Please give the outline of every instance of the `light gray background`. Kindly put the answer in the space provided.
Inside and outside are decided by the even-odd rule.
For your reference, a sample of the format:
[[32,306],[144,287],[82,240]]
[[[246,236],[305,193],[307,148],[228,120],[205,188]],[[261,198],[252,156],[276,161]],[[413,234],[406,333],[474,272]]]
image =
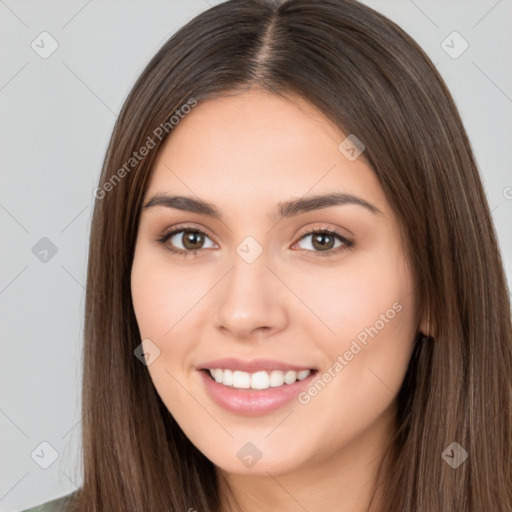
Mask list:
[[[2,335],[0,399],[0,511],[14,512],[70,492],[82,484],[80,470],[80,391],[84,293],[88,241],[94,189],[114,122],[128,91],[152,55],[184,23],[216,2],[201,0],[133,1],[42,1],[0,0],[0,151],[1,159],[0,216],[3,249],[0,272],[0,298]],[[476,153],[496,225],[510,283],[512,268],[512,239],[509,234],[512,217],[511,143],[512,139],[512,37],[510,27],[512,0],[449,1],[417,0],[368,0],[364,2],[391,18],[415,38],[431,57],[454,95]],[[30,47],[45,30],[58,42],[58,49],[45,60]],[[42,237],[48,237],[58,250],[43,263],[31,250]],[[455,30],[469,43],[469,48],[455,60],[441,47],[448,45],[452,54],[461,50],[461,39],[447,38]],[[47,470],[39,466],[51,461],[51,449],[41,442],[49,443],[59,456]]]

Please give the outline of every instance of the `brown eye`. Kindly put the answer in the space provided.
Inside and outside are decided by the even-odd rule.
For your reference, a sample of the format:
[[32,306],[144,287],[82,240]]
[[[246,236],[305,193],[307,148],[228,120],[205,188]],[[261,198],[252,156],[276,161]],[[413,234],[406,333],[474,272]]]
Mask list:
[[205,248],[205,241],[209,238],[205,232],[197,228],[191,227],[183,227],[180,229],[175,229],[172,231],[163,235],[157,239],[158,242],[166,247],[169,251],[180,254],[185,256],[189,255],[196,255],[198,251]]
[[[301,237],[299,242],[308,238],[309,236],[311,239],[311,248],[303,248],[303,250],[310,251],[319,256],[327,256],[335,254],[342,250],[353,247],[354,243],[338,233],[329,229],[323,229],[319,230],[315,230],[305,234]],[[339,245],[335,245],[337,240]]]
[[[190,256],[197,256],[202,249],[210,248],[213,246],[205,247],[205,241],[211,240],[207,234],[200,229],[193,227],[182,226],[181,229],[175,229],[157,238],[158,242],[171,252],[185,257]],[[337,232],[330,229],[325,228],[310,231],[301,236],[298,243],[311,236],[311,248],[302,248],[302,250],[315,256],[333,256],[344,250],[351,248],[356,244]]]
[[204,241],[205,236],[203,234],[196,231],[182,231],[183,235],[181,235],[181,240],[184,247],[189,250],[196,250],[201,248]]
[[312,244],[316,249],[321,250],[328,250],[333,248],[335,243],[335,238],[333,235],[325,233],[316,233],[312,235]]

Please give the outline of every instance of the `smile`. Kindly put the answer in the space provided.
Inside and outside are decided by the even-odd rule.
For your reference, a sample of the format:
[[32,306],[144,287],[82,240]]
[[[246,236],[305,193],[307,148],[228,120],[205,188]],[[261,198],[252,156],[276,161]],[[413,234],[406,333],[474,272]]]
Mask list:
[[243,389],[264,390],[270,387],[274,388],[292,384],[306,378],[310,375],[311,370],[303,370],[299,371],[289,370],[275,370],[268,372],[263,370],[252,373],[236,370],[216,368],[209,370],[211,376],[217,383],[237,389]]

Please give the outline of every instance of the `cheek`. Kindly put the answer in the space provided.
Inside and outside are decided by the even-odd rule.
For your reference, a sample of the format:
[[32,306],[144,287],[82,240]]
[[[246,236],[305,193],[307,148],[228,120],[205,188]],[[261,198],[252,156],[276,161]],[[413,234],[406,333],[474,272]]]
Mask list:
[[188,321],[184,317],[198,299],[193,289],[199,290],[193,283],[184,283],[182,273],[170,270],[165,254],[160,255],[143,247],[136,247],[131,275],[131,287],[133,306],[143,346],[145,351],[157,355],[147,367],[149,374],[158,393],[169,411],[183,410],[182,404],[189,398],[180,383],[182,382],[192,344],[191,339],[179,335],[182,325],[180,321]]
[[305,268],[295,269],[295,277],[291,274],[287,276],[289,281],[294,283],[294,290],[305,302],[313,315],[308,315],[318,326],[326,347],[337,350],[341,349],[345,343],[361,334],[360,339],[364,341],[365,329],[377,324],[377,330],[388,333],[407,326],[409,332],[414,332],[416,315],[415,295],[412,274],[405,261],[401,252],[395,247],[384,246],[380,251],[374,249],[363,252],[349,254],[337,265],[317,267],[314,272]]
[[310,403],[319,414],[327,410],[333,415],[332,422],[347,415],[355,419],[360,426],[371,422],[391,404],[403,381],[411,355],[417,327],[416,297],[413,277],[401,253],[395,249],[384,252],[373,252],[364,257],[360,255],[346,263],[332,279],[317,280],[317,287],[309,295],[311,302],[331,331],[315,342],[326,358],[316,387],[307,391],[301,403]]
[[205,287],[200,282],[202,277],[192,271],[186,274],[188,279],[184,280],[184,274],[179,269],[170,267],[168,257],[163,250],[161,255],[153,250],[138,247],[135,253],[131,275],[131,286],[133,306],[140,332],[142,338],[154,339],[157,344],[171,338],[175,327],[199,299],[201,290]]

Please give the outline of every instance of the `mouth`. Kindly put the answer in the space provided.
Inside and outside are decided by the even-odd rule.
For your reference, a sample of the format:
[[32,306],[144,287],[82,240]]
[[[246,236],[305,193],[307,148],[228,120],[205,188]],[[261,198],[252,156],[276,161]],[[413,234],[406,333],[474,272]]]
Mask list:
[[205,368],[201,370],[217,383],[234,389],[243,390],[266,390],[270,388],[278,388],[291,385],[307,378],[318,370],[313,369],[295,370],[274,370],[270,371],[260,370],[252,373],[239,370],[235,370],[224,368]]
[[[278,369],[276,362],[261,365],[237,363],[230,366],[219,361],[207,367],[197,368],[197,373],[201,380],[206,396],[223,409],[237,415],[253,417],[271,413],[293,403],[306,388],[310,386],[318,373],[316,368],[293,367],[280,363],[281,369]],[[244,367],[249,371],[233,368],[233,366]],[[260,368],[267,365],[266,369]]]

